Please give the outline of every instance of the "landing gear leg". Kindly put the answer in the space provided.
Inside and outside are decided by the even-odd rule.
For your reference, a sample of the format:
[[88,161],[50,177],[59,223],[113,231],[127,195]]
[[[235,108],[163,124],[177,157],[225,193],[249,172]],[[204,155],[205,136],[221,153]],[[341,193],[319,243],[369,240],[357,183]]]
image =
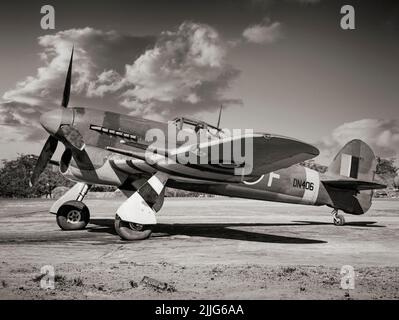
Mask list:
[[333,217],[333,221],[334,225],[339,226],[343,226],[345,224],[345,220],[343,215],[338,213],[338,209],[334,209],[332,212]]
[[90,213],[88,207],[82,202],[84,198],[87,194],[91,187],[91,185],[83,184],[76,199],[77,200],[66,201],[58,210],[56,216],[57,223],[59,227],[63,230],[81,230],[86,227],[90,220]]
[[136,192],[131,195],[117,210],[115,221],[115,229],[119,236],[124,240],[130,240],[130,241],[147,239],[151,235],[153,226],[157,223],[156,214],[162,207],[164,200],[166,183],[168,179],[168,175],[159,171],[141,185]]
[[76,201],[81,202],[82,202],[84,198],[87,194],[91,187],[91,185],[85,184],[84,184],[81,189],[79,193],[78,197]]

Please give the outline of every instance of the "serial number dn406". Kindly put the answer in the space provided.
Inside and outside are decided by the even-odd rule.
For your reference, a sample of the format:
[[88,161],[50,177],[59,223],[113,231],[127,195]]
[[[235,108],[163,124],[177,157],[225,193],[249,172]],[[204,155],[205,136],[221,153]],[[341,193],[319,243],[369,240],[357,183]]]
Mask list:
[[307,182],[309,181],[294,178],[293,181],[293,187],[296,188],[308,190],[313,191],[314,189],[314,183],[312,182]]

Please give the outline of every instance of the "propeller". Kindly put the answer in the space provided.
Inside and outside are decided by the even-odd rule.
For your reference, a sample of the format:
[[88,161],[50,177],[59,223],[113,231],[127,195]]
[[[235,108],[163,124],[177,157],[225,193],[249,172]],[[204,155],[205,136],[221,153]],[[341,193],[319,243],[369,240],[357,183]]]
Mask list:
[[32,174],[29,183],[30,187],[32,187],[37,181],[40,175],[50,161],[52,157],[56,150],[58,144],[58,140],[52,136],[49,136],[42,150]]
[[71,87],[72,70],[73,58],[74,52],[74,48],[73,46],[72,51],[70,61],[67,74],[64,90],[62,103],[62,107],[67,108],[67,107],[69,103]]
[[[29,183],[30,187],[36,184],[38,180],[40,175],[44,170],[50,161],[57,148],[58,144],[58,140],[55,136],[50,135],[45,144],[41,152],[31,176]],[[69,65],[63,94],[62,105],[61,103],[62,108],[67,108],[69,103],[70,97],[71,87],[72,69],[74,50],[73,46]],[[75,129],[76,132],[70,129],[64,129],[63,131],[69,132],[67,136],[72,138],[67,139],[71,144],[81,150],[84,146],[83,140],[79,132]],[[44,114],[43,119],[46,119]]]
[[220,129],[221,116],[222,114],[223,105],[221,105],[219,113],[218,121],[217,126],[218,129]]

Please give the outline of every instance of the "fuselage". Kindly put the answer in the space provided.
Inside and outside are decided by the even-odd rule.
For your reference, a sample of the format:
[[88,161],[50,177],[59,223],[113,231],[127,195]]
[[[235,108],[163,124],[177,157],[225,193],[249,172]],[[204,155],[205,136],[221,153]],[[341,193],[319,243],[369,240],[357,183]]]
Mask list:
[[[73,120],[71,124],[81,133],[85,142],[85,147],[83,151],[67,149],[61,162],[61,172],[69,179],[90,184],[112,185],[124,189],[136,189],[135,181],[149,177],[160,169],[149,165],[145,161],[109,151],[108,147],[139,152],[144,150],[140,146],[148,146],[152,141],[146,141],[146,131],[156,128],[166,132],[168,124],[115,113],[81,108],[72,108],[73,114]],[[168,167],[170,178],[167,185],[176,188],[193,191],[236,197],[270,201],[310,205],[323,205],[334,206],[331,191],[326,188],[322,182],[322,175],[316,171],[298,164],[273,172],[268,172],[262,175],[248,178],[238,177],[230,182],[225,182],[232,177],[222,171],[208,172],[195,167],[190,167],[177,163],[172,169]]]

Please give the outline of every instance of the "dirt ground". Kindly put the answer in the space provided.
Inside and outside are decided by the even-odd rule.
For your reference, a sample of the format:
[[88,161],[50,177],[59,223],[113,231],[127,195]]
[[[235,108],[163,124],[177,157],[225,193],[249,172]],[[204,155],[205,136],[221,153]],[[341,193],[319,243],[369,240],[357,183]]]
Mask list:
[[[119,239],[113,228],[114,213],[120,204],[121,199],[87,200],[92,219],[86,230],[69,232],[59,230],[54,217],[47,212],[52,202],[48,200],[0,200],[0,299],[384,299],[399,299],[399,201],[387,200],[376,200],[369,212],[362,216],[346,215],[347,225],[340,227],[333,226],[329,208],[292,205],[226,198],[176,199],[166,199],[165,205],[159,216],[159,223],[151,239],[139,242],[126,242]],[[54,266],[55,273],[55,290],[40,289],[41,268],[46,265]],[[345,265],[353,266],[355,273],[354,290],[342,290],[340,269]],[[144,276],[168,283],[166,291],[141,282]]]

